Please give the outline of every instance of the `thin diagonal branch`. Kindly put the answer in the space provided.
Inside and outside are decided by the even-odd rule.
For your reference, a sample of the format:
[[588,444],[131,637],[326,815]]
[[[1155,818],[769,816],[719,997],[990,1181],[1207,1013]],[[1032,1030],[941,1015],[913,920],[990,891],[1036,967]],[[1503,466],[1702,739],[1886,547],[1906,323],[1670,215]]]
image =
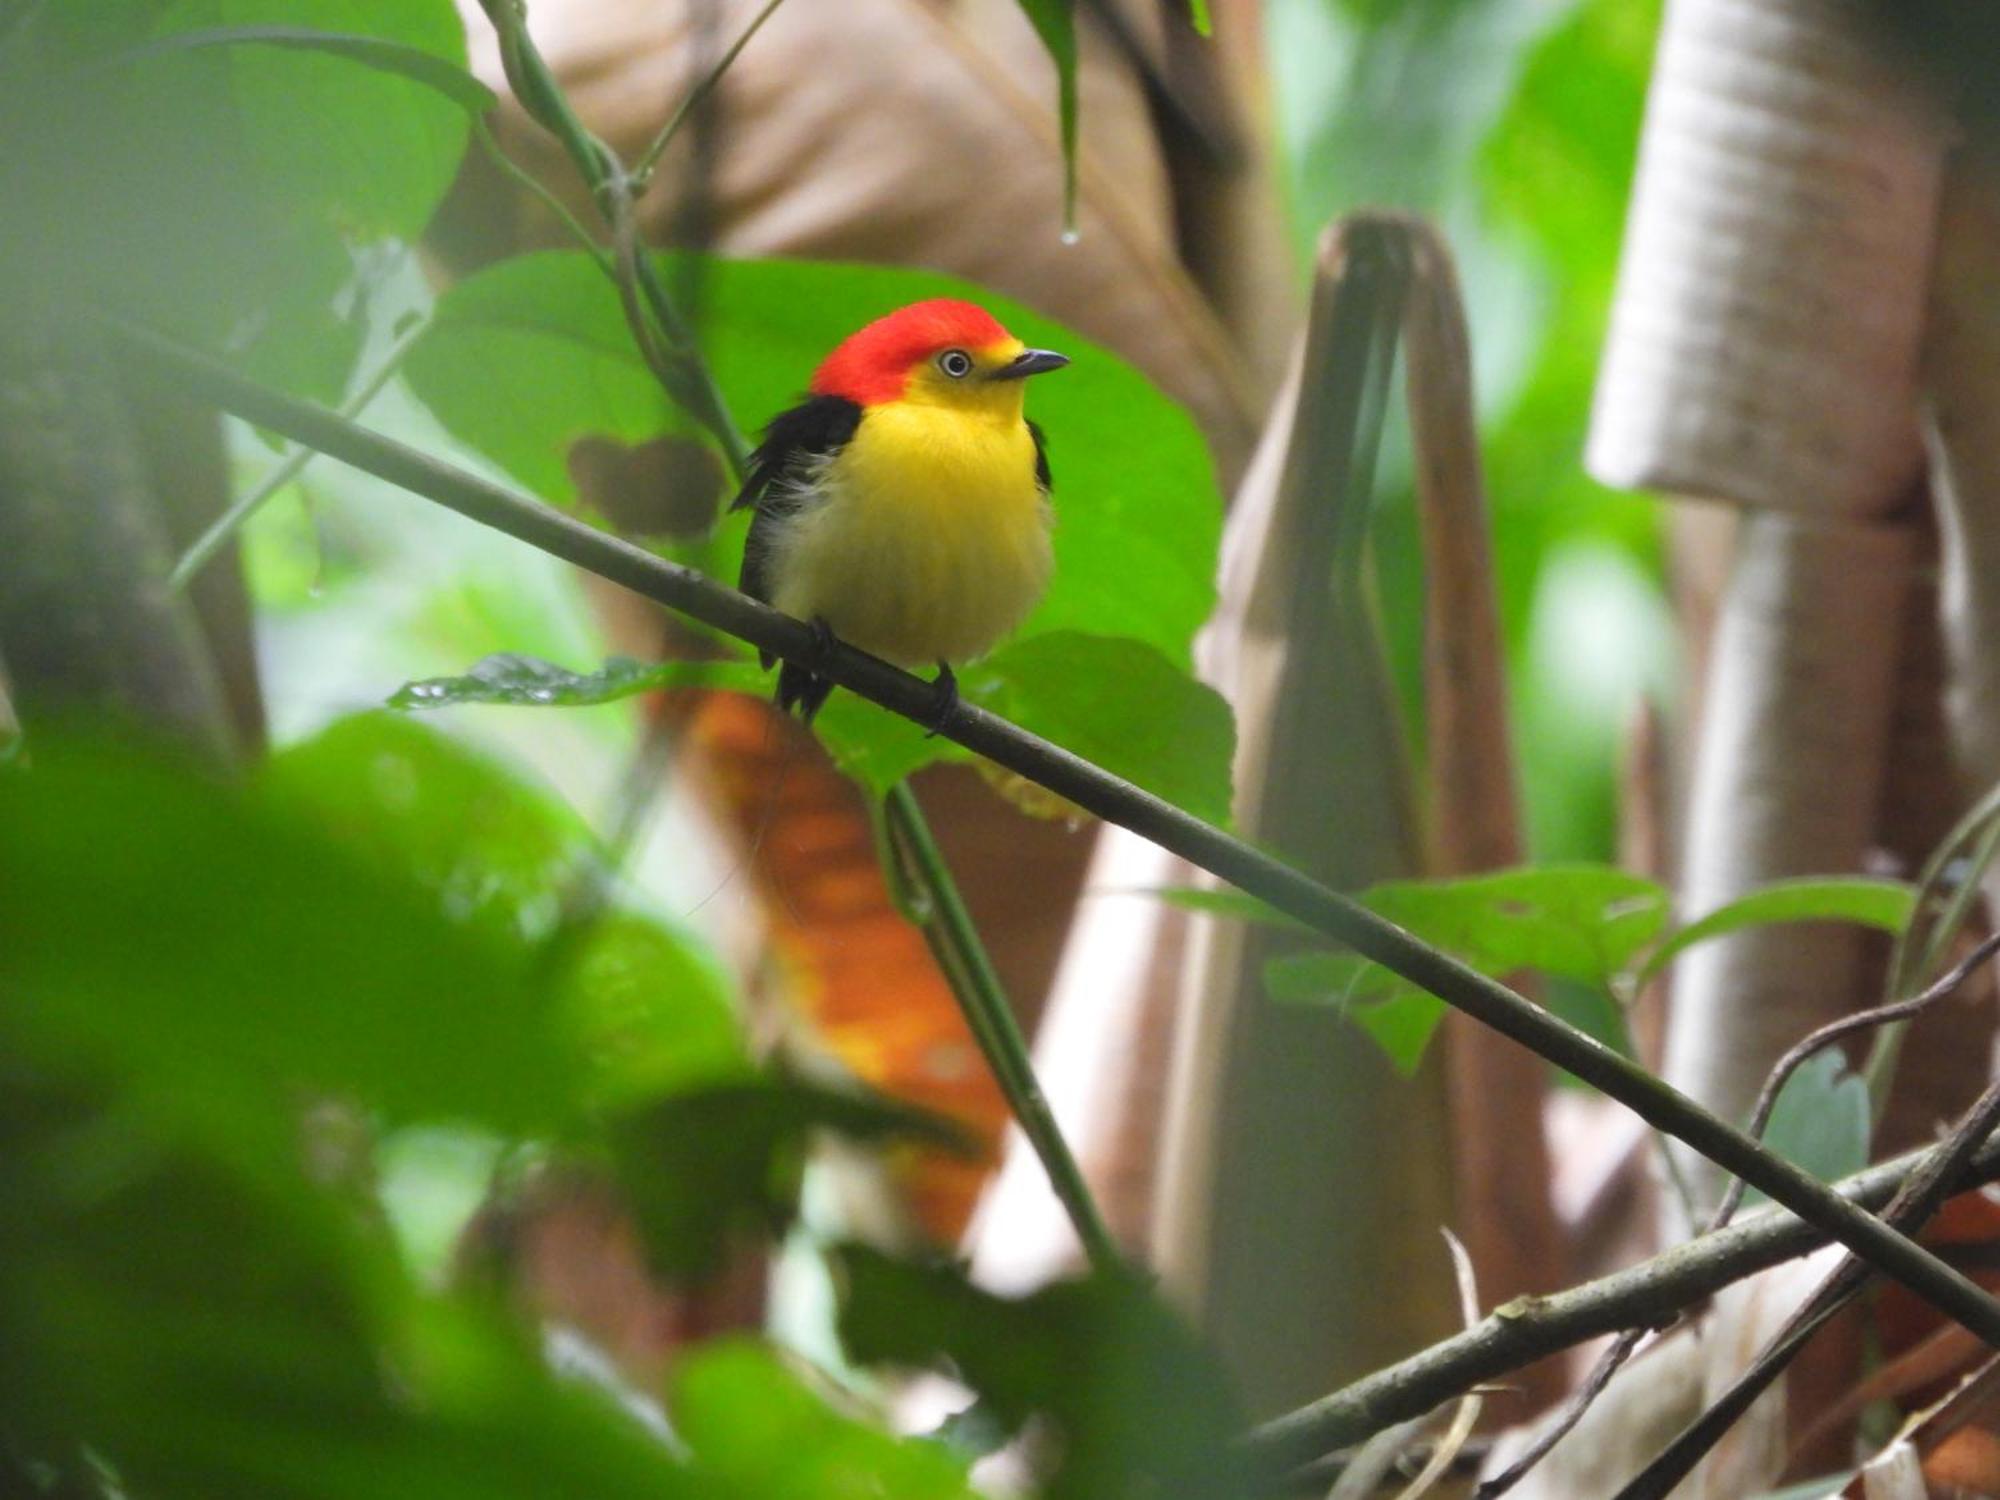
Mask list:
[[[1782,1203],[2000,1349],[2000,1303],[1951,1266],[1629,1060],[1532,1002],[1320,883],[1146,791],[990,712],[961,701],[945,718],[938,731],[964,747],[1162,846],[1480,1020],[1590,1084]],[[810,628],[694,570],[669,562],[512,491],[246,379],[174,341],[127,324],[112,323],[128,361],[224,407],[781,657],[808,662],[837,685],[921,724],[936,715],[931,684],[842,643],[824,652]],[[1273,1445],[1304,1460],[1337,1444],[1322,1442],[1315,1410],[1310,1407],[1280,1425]]]

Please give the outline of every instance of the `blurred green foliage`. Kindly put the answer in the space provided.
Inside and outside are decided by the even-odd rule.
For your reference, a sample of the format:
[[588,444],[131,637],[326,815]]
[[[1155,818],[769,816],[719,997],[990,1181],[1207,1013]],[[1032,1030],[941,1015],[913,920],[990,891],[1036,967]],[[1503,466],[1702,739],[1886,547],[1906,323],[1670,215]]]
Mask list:
[[[1530,850],[1538,860],[1605,859],[1615,850],[1615,756],[1636,699],[1666,693],[1673,641],[1662,601],[1659,513],[1649,502],[1606,492],[1582,473],[1583,440],[1617,257],[1659,7],[1653,0],[1272,0],[1268,15],[1280,134],[1290,162],[1295,224],[1303,250],[1335,214],[1364,205],[1408,206],[1438,219],[1458,256],[1468,307]],[[1419,722],[1422,573],[1408,474],[1407,435],[1393,422],[1373,539],[1390,649],[1412,723]]]
[[[338,723],[242,786],[97,736],[36,735],[32,766],[0,775],[0,1195],[0,1250],[10,1271],[0,1293],[0,1488],[26,1484],[26,1470],[109,1471],[119,1492],[170,1497],[704,1496],[704,1500],[840,1500],[861,1488],[883,1500],[966,1495],[964,1462],[940,1443],[892,1438],[863,1407],[749,1342],[692,1352],[665,1395],[669,1443],[603,1391],[557,1377],[494,1303],[427,1288],[388,1232],[377,1195],[375,1139],[400,1127],[473,1127],[504,1145],[553,1149],[616,1172],[657,1267],[672,1278],[700,1278],[743,1236],[780,1232],[793,1217],[808,1134],[951,1141],[947,1127],[899,1106],[752,1066],[711,969],[663,926],[617,908],[578,928],[570,898],[603,857],[570,812],[544,791],[405,718],[376,714]],[[853,1356],[922,1363],[949,1354],[975,1389],[1060,1421],[1070,1441],[1050,1493],[1132,1494],[1161,1461],[1134,1433],[1163,1421],[1220,1455],[1232,1416],[1207,1357],[1138,1286],[1060,1291],[1107,1317],[1064,1319],[974,1293],[957,1270],[917,1269],[925,1295],[875,1295],[896,1264],[879,1259]],[[994,1371],[937,1333],[936,1299],[978,1306],[1011,1363]],[[1124,1371],[1079,1409],[1075,1371]],[[1174,1354],[1171,1365],[1134,1357],[1132,1329]],[[1062,1372],[1042,1389],[1017,1379],[1020,1369]]]

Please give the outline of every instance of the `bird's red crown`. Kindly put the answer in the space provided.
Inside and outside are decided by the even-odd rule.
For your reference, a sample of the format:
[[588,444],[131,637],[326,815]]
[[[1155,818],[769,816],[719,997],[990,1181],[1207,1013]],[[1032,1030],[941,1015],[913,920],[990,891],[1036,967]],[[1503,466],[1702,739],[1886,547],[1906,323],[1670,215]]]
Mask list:
[[819,366],[811,381],[812,394],[838,396],[866,405],[901,399],[911,368],[953,346],[974,351],[1007,341],[1011,335],[988,311],[974,304],[957,299],[939,298],[910,304],[873,321],[841,342]]

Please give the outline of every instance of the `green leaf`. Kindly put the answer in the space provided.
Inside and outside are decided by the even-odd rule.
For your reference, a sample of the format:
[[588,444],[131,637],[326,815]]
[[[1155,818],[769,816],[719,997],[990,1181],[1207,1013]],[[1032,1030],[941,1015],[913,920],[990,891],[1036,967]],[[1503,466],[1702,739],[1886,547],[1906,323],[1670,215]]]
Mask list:
[[214,1148],[271,1166],[296,1150],[290,1121],[300,1099],[324,1094],[376,1110],[387,1123],[464,1119],[510,1135],[551,1133],[570,1119],[574,1058],[531,979],[527,950],[492,923],[444,922],[437,897],[407,874],[338,849],[290,803],[229,789],[163,762],[121,750],[40,737],[33,771],[0,780],[0,952],[10,1029],[80,1073],[172,1108],[175,1118],[199,1123]]
[[1011,1430],[1039,1413],[1056,1427],[1055,1468],[1038,1492],[1053,1500],[1113,1500],[1140,1495],[1172,1496],[1177,1500],[1239,1500],[1250,1492],[1236,1449],[1242,1417],[1221,1369],[1170,1309],[1136,1278],[1108,1273],[1055,1284],[1015,1302],[972,1287],[955,1267],[901,1264],[864,1247],[846,1245],[832,1254],[842,1293],[840,1329],[855,1360],[921,1367],[946,1361]]
[[750,1060],[730,984],[714,961],[687,937],[636,913],[615,910],[594,922],[573,958],[563,991],[569,1019],[593,1068],[595,1101],[613,1108],[627,1108],[650,1099],[750,1074]]
[[634,346],[616,290],[590,258],[580,252],[546,252],[509,258],[456,283],[439,298],[430,324],[404,357],[403,374],[408,384],[458,441],[489,459],[539,496],[558,505],[575,506],[579,496],[566,462],[571,445],[591,436],[633,446],[674,430],[672,405]]
[[1806,922],[1839,922],[1861,925],[1893,933],[1905,929],[1915,909],[1916,887],[1901,881],[1855,877],[1809,877],[1771,883],[1712,912],[1677,931],[1644,959],[1635,980],[1643,985],[1694,944],[1753,926]]
[[[468,138],[466,109],[490,107],[491,98],[469,106],[486,91],[466,74],[464,34],[454,7],[443,0],[176,0],[157,29],[160,36],[273,27],[287,33],[318,32],[331,39],[312,49],[299,42],[189,56],[230,92],[261,180],[293,198],[304,194],[326,220],[353,236],[415,238],[452,181]],[[437,59],[434,67],[411,61],[412,52]]]
[[[17,146],[0,159],[0,198],[20,232],[0,238],[0,276],[35,302],[116,311],[164,328],[313,399],[338,400],[358,349],[366,299],[355,295],[357,253],[382,241],[415,242],[454,176],[469,130],[464,105],[434,88],[448,76],[466,80],[462,29],[450,0],[99,0],[93,4],[32,6],[0,54],[0,135]],[[209,45],[201,39],[249,30],[297,37],[283,45]]]
[[[963,698],[998,714],[1211,822],[1225,824],[1230,816],[1234,720],[1224,699],[1141,642],[1055,631],[1006,644],[959,676]],[[969,758],[966,752],[908,720],[847,694],[834,695],[815,727],[839,768],[879,794],[923,766],[940,760]]]
[[1057,69],[1059,126],[1064,160],[1064,224],[1074,228],[1077,185],[1078,123],[1077,49],[1074,12],[1076,0],[1018,0]]
[[105,66],[122,66],[156,55],[214,47],[267,46],[314,52],[345,58],[392,75],[407,78],[439,93],[470,114],[479,116],[497,105],[497,96],[469,72],[435,53],[408,44],[378,37],[285,26],[237,26],[168,34],[105,60]]
[[1212,35],[1212,20],[1207,0],[1188,0],[1189,20],[1199,33],[1205,36]]
[[967,697],[1211,823],[1227,824],[1231,811],[1231,766],[1235,743],[1233,716],[1222,697],[1141,641],[1053,631],[1006,644],[965,674]]
[[746,1337],[708,1343],[678,1365],[669,1397],[676,1431],[692,1455],[697,1471],[749,1500],[809,1500],[813,1497],[868,1497],[872,1500],[978,1500],[964,1461],[939,1442],[897,1437],[838,1412],[771,1348]]
[[[1608,992],[1634,956],[1656,937],[1666,920],[1670,898],[1659,884],[1607,866],[1573,865],[1524,868],[1453,880],[1390,882],[1371,887],[1359,899],[1370,909],[1493,978],[1532,969]],[[1276,999],[1347,1006],[1351,1018],[1381,1044],[1401,1071],[1413,1071],[1443,1010],[1436,1000],[1359,955],[1323,952],[1276,957],[1266,966],[1265,981]]]
[[963,1133],[940,1117],[876,1096],[774,1076],[720,1083],[670,1095],[615,1121],[610,1134],[627,1202],[644,1232],[649,1255],[664,1275],[697,1282],[716,1273],[739,1238],[779,1235],[794,1219],[806,1148],[813,1133],[824,1129],[862,1143],[910,1142],[961,1151],[970,1149]]
[[1420,1064],[1429,1040],[1445,1013],[1443,1002],[1354,953],[1314,952],[1276,956],[1265,963],[1264,982],[1273,998],[1288,1003],[1331,1004],[1377,1043],[1401,1075],[1412,1076]]
[[407,683],[390,696],[389,706],[400,709],[425,709],[477,704],[544,707],[572,707],[604,704],[668,687],[707,687],[762,695],[768,688],[768,675],[747,661],[707,662],[681,661],[642,663],[623,657],[612,657],[598,671],[580,674],[535,657],[501,652],[482,659],[461,675]]
[[1606,987],[1664,926],[1670,897],[1659,884],[1608,866],[1578,864],[1529,867],[1454,880],[1387,883],[1373,887],[1361,898],[1370,909],[1455,954],[1482,972],[1497,976],[1530,969]]
[[596,839],[583,819],[554,793],[446,735],[401,715],[378,711],[350,716],[272,757],[262,778],[270,795],[327,836],[389,872],[414,876],[437,895],[438,909],[457,921],[491,927],[500,934],[538,940],[553,932],[566,888],[597,854]]
[[[1046,429],[1054,474],[1056,572],[1048,593],[1019,636],[1062,630],[1143,640],[1177,666],[1189,664],[1191,638],[1212,610],[1221,507],[1205,445],[1191,419],[1132,367],[1032,311],[965,281],[923,271],[827,263],[715,260],[701,263],[703,344],[739,421],[755,425],[795,402],[819,360],[848,333],[900,305],[935,296],[967,297],[987,305],[1020,338],[1073,354],[1074,364],[1034,391],[1034,414]],[[550,252],[517,257],[481,271],[447,292],[404,366],[413,389],[453,435],[551,503],[573,505],[578,496],[565,462],[570,445],[593,434],[631,445],[667,435],[676,425],[656,382],[635,353],[614,288],[586,255]],[[724,517],[718,575],[734,584],[747,517]]]
[[[1867,1164],[1871,1117],[1866,1083],[1848,1070],[1837,1047],[1816,1054],[1798,1068],[1778,1095],[1763,1139],[1766,1146],[1823,1181],[1830,1182],[1857,1172]],[[1751,1189],[1745,1201],[1763,1201],[1762,1195]]]

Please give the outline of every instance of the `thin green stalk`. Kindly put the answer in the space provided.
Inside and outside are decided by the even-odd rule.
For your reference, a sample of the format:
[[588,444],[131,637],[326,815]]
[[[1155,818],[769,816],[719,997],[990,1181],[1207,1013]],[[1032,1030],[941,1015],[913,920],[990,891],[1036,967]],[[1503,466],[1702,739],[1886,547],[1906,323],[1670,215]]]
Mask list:
[[639,191],[643,191],[649,183],[660,159],[685,121],[715,87],[743,49],[781,5],[784,0],[769,0],[737,39],[689,93],[640,158],[631,175]]
[[[319,453],[307,445],[294,445],[256,485],[220,516],[184,551],[167,578],[169,592],[181,592],[265,503],[295,479]],[[359,387],[339,409],[342,416],[352,419],[360,415],[391,379],[424,327],[421,323],[406,331],[384,358],[379,368]]]
[[894,840],[907,857],[906,870],[929,916],[919,924],[939,957],[967,1023],[1078,1234],[1094,1270],[1111,1271],[1125,1264],[1036,1079],[1029,1051],[998,976],[970,918],[957,887],[907,783],[897,783],[885,797],[885,811]]
[[[2000,1349],[2000,1304],[1960,1272],[1657,1077],[1543,1008],[1303,873],[1106,770],[975,705],[960,702],[937,729],[943,736],[1212,873],[1509,1037],[1611,1097],[1779,1202]],[[810,627],[699,573],[598,530],[551,507],[243,377],[176,340],[105,317],[128,365],[567,561],[774,655],[806,663],[835,684],[921,725],[936,720],[934,685],[838,641],[827,651]]]
[[473,117],[473,131],[495,166],[518,186],[542,203],[569,231],[572,236],[608,276],[615,277],[616,271],[610,254],[554,193],[533,174],[514,161],[494,135],[485,117]]

